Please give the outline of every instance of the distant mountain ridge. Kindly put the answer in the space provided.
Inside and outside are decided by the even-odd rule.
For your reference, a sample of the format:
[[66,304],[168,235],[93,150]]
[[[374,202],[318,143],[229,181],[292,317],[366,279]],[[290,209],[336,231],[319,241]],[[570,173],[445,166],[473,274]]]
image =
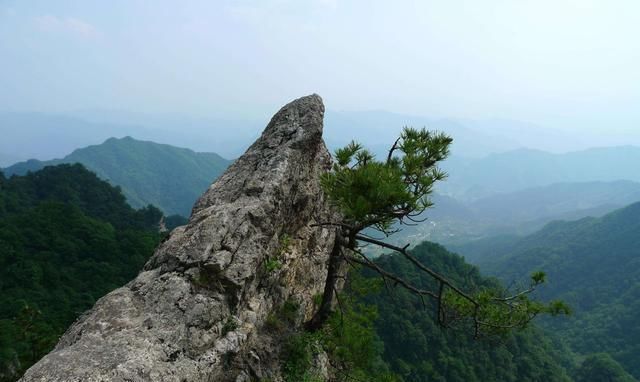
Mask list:
[[591,353],[606,352],[619,362],[636,378],[640,377],[640,328],[637,324],[637,318],[640,314],[640,201],[599,218],[585,218],[575,221],[550,223],[541,230],[524,238],[505,243],[503,239],[482,243],[483,254],[476,254],[476,262],[483,271],[499,276],[507,283],[520,279],[536,269],[547,272],[550,282],[540,293],[543,298],[562,298],[574,308],[575,314],[570,319],[553,321],[547,325],[568,343],[574,351],[584,355]]
[[[0,112],[0,130],[3,134],[4,139],[0,140],[0,151],[8,157],[23,160],[34,158],[45,160],[53,158],[60,158],[78,148],[90,145],[98,144],[111,137],[121,137],[126,135],[147,136],[149,130],[141,126],[125,125],[115,125],[107,123],[94,123],[72,116],[30,112]],[[3,166],[10,164],[5,161]]]
[[344,112],[329,110],[326,114],[326,141],[331,149],[343,146],[355,138],[379,156],[386,155],[388,150],[404,127],[409,126],[420,128],[424,127],[430,130],[442,131],[453,137],[452,154],[467,157],[481,157],[493,153],[511,150],[522,146],[517,142],[479,129],[469,128],[464,124],[454,120],[446,119],[433,119],[425,117],[381,111]]
[[529,188],[549,185],[554,183],[628,180],[640,182],[640,171],[638,165],[640,161],[640,147],[632,146],[594,148],[562,154],[555,154],[543,151],[527,149],[520,149],[497,154],[492,154],[481,159],[461,161],[453,158],[442,165],[449,174],[449,178],[437,187],[438,192],[458,198],[470,200],[476,199],[494,194],[512,192]]
[[30,171],[36,171],[46,166],[64,163],[80,163],[103,179],[114,185],[120,186],[129,203],[136,209],[151,203],[163,210],[167,215],[176,214],[188,216],[195,201],[206,189],[227,167],[232,162],[214,153],[198,153],[188,149],[125,137],[120,139],[110,138],[101,144],[78,149],[61,159],[46,161],[31,160],[18,163],[3,170],[6,176],[23,175]]
[[[427,240],[439,242],[468,256],[467,247],[476,248],[487,240],[491,243],[494,236],[513,236],[509,240],[517,240],[520,235],[530,234],[540,229],[546,224],[555,220],[573,220],[589,216],[598,217],[640,200],[640,183],[622,180],[609,182],[590,182],[560,183],[507,193],[498,194],[470,201],[464,201],[438,194],[433,195],[434,206],[426,210],[421,217],[428,219],[418,225],[401,225],[401,231],[391,236],[388,241],[402,245]],[[475,258],[472,254],[470,260]]]
[[22,159],[18,157],[0,152],[0,167],[5,166],[7,166],[17,162],[21,160]]
[[211,119],[200,120],[183,116],[159,115],[152,118],[135,118],[135,113],[117,117],[111,112],[106,112],[102,115],[92,117],[91,113],[54,114],[38,112],[0,112],[0,132],[5,139],[0,140],[0,152],[7,159],[0,158],[0,167],[8,166],[16,162],[33,158],[41,160],[60,158],[76,149],[98,144],[111,137],[119,137],[132,136],[138,139],[190,148],[198,152],[215,152],[229,158],[240,155],[253,140],[261,127],[253,121],[242,121]]

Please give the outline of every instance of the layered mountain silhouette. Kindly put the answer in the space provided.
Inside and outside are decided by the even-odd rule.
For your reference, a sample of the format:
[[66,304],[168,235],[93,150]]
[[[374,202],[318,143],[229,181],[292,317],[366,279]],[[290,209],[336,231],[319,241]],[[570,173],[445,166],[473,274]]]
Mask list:
[[47,166],[65,163],[80,163],[103,179],[114,185],[120,186],[129,203],[137,208],[150,204],[157,206],[168,215],[177,214],[188,217],[194,202],[206,189],[213,179],[217,178],[232,162],[214,153],[198,153],[191,150],[153,142],[136,140],[130,137],[118,138],[110,138],[101,144],[78,149],[61,159],[46,161],[31,160],[15,164],[3,170],[6,176],[23,175],[30,171],[35,171]]

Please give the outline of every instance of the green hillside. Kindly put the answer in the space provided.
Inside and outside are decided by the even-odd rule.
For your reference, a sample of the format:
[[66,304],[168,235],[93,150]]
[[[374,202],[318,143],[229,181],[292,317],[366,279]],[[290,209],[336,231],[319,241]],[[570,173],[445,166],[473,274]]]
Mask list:
[[23,175],[30,171],[34,171],[49,165],[64,163],[81,163],[100,177],[114,185],[120,186],[129,203],[137,208],[150,204],[160,207],[167,215],[178,214],[184,216],[189,216],[194,202],[225,169],[231,162],[214,153],[197,153],[192,150],[125,137],[120,139],[111,138],[100,144],[76,150],[62,159],[42,162],[35,160],[18,163],[5,169],[6,176]]
[[[379,312],[375,323],[378,335],[384,343],[384,360],[389,364],[392,371],[400,375],[406,382],[436,381],[459,382],[482,381],[569,381],[563,363],[568,364],[572,361],[553,347],[549,339],[533,326],[499,341],[474,339],[470,329],[460,328],[443,329],[437,325],[433,317],[436,307],[428,302],[426,308],[418,297],[401,288],[393,288],[389,291],[382,287],[378,292],[367,296],[364,301],[375,306]],[[462,286],[489,286],[496,282],[481,276],[477,268],[466,263],[463,258],[449,252],[440,245],[424,242],[411,251],[418,259]],[[433,290],[436,286],[431,278],[419,271],[403,257],[385,255],[375,260],[385,269],[395,274],[401,275],[419,288]],[[377,274],[365,271],[366,277],[377,278]]]
[[619,363],[612,359],[610,355],[605,353],[598,353],[589,356],[584,360],[580,366],[575,372],[573,376],[575,382],[635,382],[638,381],[625,371]]
[[569,320],[548,322],[546,326],[551,329],[567,342],[574,351],[584,355],[603,352],[608,353],[636,378],[640,377],[640,328],[637,324],[637,318],[640,314],[640,202],[598,218],[587,218],[570,222],[553,222],[538,232],[521,239],[496,245],[496,251],[490,254],[491,243],[483,242],[484,256],[477,256],[477,262],[483,270],[499,276],[506,282],[519,279],[533,270],[538,269],[545,271],[552,282],[540,293],[544,298],[561,298],[574,308],[576,314]]
[[99,298],[133,278],[151,254],[159,241],[158,224],[163,214],[152,205],[136,211],[130,208],[120,190],[99,179],[80,164],[56,166],[51,166],[24,176],[17,176],[7,179],[0,172],[0,379],[14,380],[11,375],[23,371],[51,348],[57,339],[80,314],[91,307]]

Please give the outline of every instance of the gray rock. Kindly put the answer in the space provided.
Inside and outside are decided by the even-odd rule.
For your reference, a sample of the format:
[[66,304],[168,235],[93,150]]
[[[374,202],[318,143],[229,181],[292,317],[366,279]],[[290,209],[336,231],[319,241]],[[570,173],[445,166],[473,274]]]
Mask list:
[[[327,259],[334,240],[333,231],[312,224],[330,220],[333,214],[325,200],[319,182],[320,175],[330,167],[331,160],[322,138],[324,107],[320,96],[312,95],[294,101],[282,108],[272,119],[260,138],[214,183],[195,204],[188,224],[173,231],[133,281],[103,297],[66,332],[53,351],[28,370],[21,381],[245,381],[265,379],[279,380],[278,339],[264,324],[266,318],[287,300],[294,299],[301,305],[297,325],[312,315],[312,297],[322,292],[326,274]],[[269,272],[266,265],[269,260],[273,266]]]

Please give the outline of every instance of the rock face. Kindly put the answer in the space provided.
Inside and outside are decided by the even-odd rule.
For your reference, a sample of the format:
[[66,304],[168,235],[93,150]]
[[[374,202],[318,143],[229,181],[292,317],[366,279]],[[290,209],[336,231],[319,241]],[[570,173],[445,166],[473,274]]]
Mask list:
[[205,193],[195,204],[188,224],[173,231],[133,281],[103,297],[66,332],[53,351],[28,370],[21,381],[245,381],[266,379],[279,380],[278,335],[271,335],[265,321],[287,301],[299,306],[296,325],[309,318],[313,311],[313,296],[322,292],[326,275],[326,264],[334,239],[333,231],[312,224],[330,220],[334,215],[325,200],[319,184],[319,176],[329,168],[331,159],[322,140],[324,106],[319,96],[311,95],[294,101],[284,107],[274,116],[261,136]]

